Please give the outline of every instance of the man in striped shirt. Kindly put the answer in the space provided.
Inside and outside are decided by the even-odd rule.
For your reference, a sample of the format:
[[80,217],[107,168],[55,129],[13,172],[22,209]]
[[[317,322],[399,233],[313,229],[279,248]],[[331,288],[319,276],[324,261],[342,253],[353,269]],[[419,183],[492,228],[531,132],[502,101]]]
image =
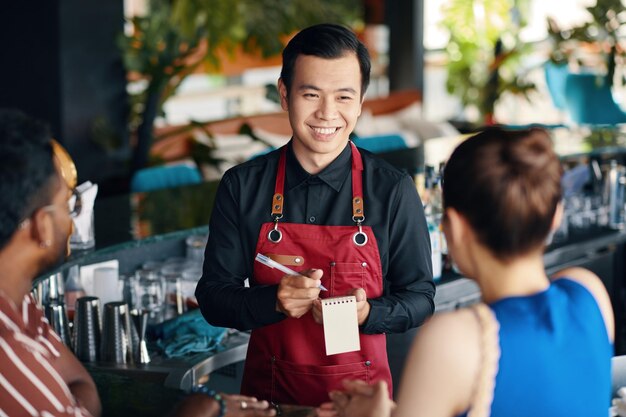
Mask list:
[[[0,417],[11,416],[100,416],[101,405],[95,384],[87,371],[51,328],[47,320],[30,293],[34,278],[42,275],[69,255],[69,239],[72,229],[71,217],[76,211],[77,205],[71,194],[77,182],[76,168],[68,154],[51,136],[46,126],[18,112],[0,109]],[[266,401],[240,395],[207,396],[199,393],[190,395],[176,405],[170,415],[176,417],[271,417],[277,413]]]
[[50,327],[41,310],[36,305],[30,293],[33,279],[65,258],[72,226],[70,205],[73,188],[76,184],[76,173],[70,160],[58,143],[53,142],[46,126],[18,112],[0,109],[0,416],[99,416],[102,409],[95,384],[86,370]]

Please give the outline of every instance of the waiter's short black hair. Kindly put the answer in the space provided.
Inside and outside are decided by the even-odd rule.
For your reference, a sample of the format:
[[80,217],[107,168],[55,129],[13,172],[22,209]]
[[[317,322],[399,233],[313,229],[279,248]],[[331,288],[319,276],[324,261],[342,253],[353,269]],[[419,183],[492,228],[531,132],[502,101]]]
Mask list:
[[369,84],[371,67],[370,57],[367,49],[351,30],[343,26],[325,23],[312,26],[304,29],[294,36],[284,49],[282,54],[283,64],[280,76],[289,94],[293,78],[295,63],[299,55],[309,55],[327,59],[339,58],[348,53],[355,53],[359,62],[361,74],[361,97],[363,97]]
[[47,125],[16,110],[6,109],[0,109],[0,250],[6,245],[22,221],[32,215],[34,211],[51,202],[55,189],[51,184],[57,178],[53,160],[53,153],[50,141],[51,137],[50,131]]

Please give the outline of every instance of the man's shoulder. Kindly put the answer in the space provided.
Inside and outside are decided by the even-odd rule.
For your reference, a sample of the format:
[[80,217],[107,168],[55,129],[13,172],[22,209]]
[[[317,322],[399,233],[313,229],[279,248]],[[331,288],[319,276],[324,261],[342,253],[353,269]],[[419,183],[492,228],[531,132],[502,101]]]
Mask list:
[[255,157],[247,161],[241,163],[227,170],[224,174],[224,178],[244,178],[251,175],[257,175],[266,171],[268,167],[277,165],[280,153],[280,149],[276,149],[266,153]]
[[36,301],[30,293],[24,296],[21,302],[17,305],[0,292],[0,328],[5,328],[14,331],[25,326],[24,320],[29,323],[41,320],[43,316],[43,313],[41,309],[37,307]]
[[359,152],[361,153],[364,165],[364,170],[375,173],[377,178],[380,177],[387,179],[391,181],[398,182],[409,177],[408,173],[399,169],[375,154],[365,149],[359,148]]

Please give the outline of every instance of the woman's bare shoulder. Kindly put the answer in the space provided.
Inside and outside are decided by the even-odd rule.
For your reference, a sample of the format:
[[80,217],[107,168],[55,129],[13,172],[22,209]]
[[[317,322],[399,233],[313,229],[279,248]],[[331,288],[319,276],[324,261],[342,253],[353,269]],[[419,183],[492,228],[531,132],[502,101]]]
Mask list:
[[567,278],[574,281],[585,287],[592,295],[595,299],[602,313],[606,325],[610,340],[613,341],[614,335],[614,316],[610,298],[605,286],[596,274],[586,269],[578,267],[571,267],[559,271],[553,275],[552,279],[555,280]]
[[469,307],[448,312],[440,313],[433,316],[423,327],[419,332],[424,335],[424,339],[453,342],[467,342],[467,338],[477,337],[479,329],[475,316]]
[[432,317],[420,330],[408,358],[400,388],[397,417],[414,416],[446,416],[458,414],[466,410],[470,402],[473,386],[480,364],[480,327],[474,313],[468,309],[462,309],[451,312],[439,313]]
[[460,373],[473,378],[480,360],[480,327],[474,313],[468,308],[464,308],[452,312],[437,314],[421,329],[417,339],[415,349],[419,356],[434,363],[439,362],[438,372],[451,375],[460,378]]

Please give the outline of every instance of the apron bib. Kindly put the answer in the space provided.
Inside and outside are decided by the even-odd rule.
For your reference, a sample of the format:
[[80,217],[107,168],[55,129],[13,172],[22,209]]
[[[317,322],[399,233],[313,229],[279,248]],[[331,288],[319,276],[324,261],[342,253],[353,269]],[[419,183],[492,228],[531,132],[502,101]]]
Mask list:
[[[313,406],[329,401],[328,391],[342,389],[342,379],[359,379],[368,383],[384,379],[388,384],[391,398],[392,384],[386,350],[386,339],[384,334],[368,335],[360,334],[361,351],[326,356],[323,327],[315,322],[310,311],[299,319],[291,318],[252,331],[246,358],[241,393],[277,403]],[[369,299],[382,296],[382,270],[378,247],[372,229],[361,224],[364,219],[362,192],[362,159],[356,147],[350,142],[352,153],[353,226],[325,226],[279,222],[282,216],[286,159],[286,145],[282,150],[279,162],[272,211],[274,222],[262,224],[255,253],[261,253],[297,271],[315,268],[323,270],[322,285],[329,290],[320,292],[321,298],[346,295],[352,288],[364,288]],[[279,283],[284,273],[255,262],[252,284],[274,285]]]

